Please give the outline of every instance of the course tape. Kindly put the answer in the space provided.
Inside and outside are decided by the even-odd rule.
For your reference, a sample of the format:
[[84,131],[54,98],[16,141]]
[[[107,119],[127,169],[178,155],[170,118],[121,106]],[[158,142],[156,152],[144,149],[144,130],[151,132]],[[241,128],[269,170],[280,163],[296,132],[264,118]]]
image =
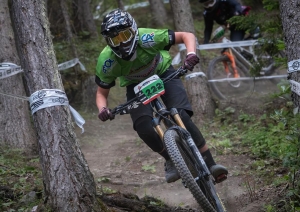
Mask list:
[[84,66],[79,60],[78,58],[74,58],[74,59],[68,61],[60,64],[58,66],[58,70],[64,70],[72,67],[76,65],[77,64],[79,64],[81,69],[81,70],[86,72],[86,70]]
[[[23,71],[20,66],[18,66],[15,64],[7,62],[3,62],[5,63],[0,63],[0,79],[3,79],[14,75],[19,73],[23,72]],[[81,70],[86,72],[86,70],[84,66],[79,60],[78,58],[74,58],[74,59],[67,61],[58,65],[58,70],[60,71],[65,70],[74,66],[79,63]]]
[[[44,108],[54,106],[60,105],[64,105],[69,106],[72,115],[74,119],[76,124],[82,129],[83,134],[84,130],[83,126],[85,121],[81,116],[74,108],[70,106],[68,101],[67,96],[63,91],[56,89],[42,89],[42,90],[34,92],[30,97],[26,97],[15,95],[3,93],[0,90],[0,94],[6,96],[13,97],[18,99],[25,100],[30,102],[31,113],[33,114],[37,111]],[[0,63],[0,79],[6,78],[14,75],[23,71],[20,66],[12,63]],[[79,63],[81,67],[85,69],[83,65],[79,61],[77,58],[66,62],[60,65],[59,70],[63,70],[71,67]]]
[[82,129],[83,134],[84,130],[83,126],[85,122],[85,121],[75,109],[70,106],[65,92],[62,91],[57,89],[43,89],[33,93],[29,98],[30,106],[32,114],[41,109],[53,106],[64,105],[68,106],[69,104],[71,114],[72,114],[77,125]]
[[23,72],[23,71],[20,66],[15,65],[17,64],[9,63],[0,63],[0,79],[6,78],[12,76],[21,72]]
[[300,70],[300,60],[298,59],[299,60],[295,60],[288,62],[288,71],[286,72],[291,73],[292,73]]
[[289,80],[289,81],[291,84],[291,91],[292,91],[298,95],[300,96],[300,83],[293,80]]
[[196,72],[189,74],[185,76],[185,80],[186,78],[187,80],[192,78],[200,76],[200,77],[204,76],[202,77],[206,77],[205,73],[203,72]]
[[[241,47],[244,46],[250,46],[258,44],[257,41],[257,40],[236,41],[232,42],[229,40],[225,38],[224,39],[223,43],[218,43],[208,44],[198,45],[197,48],[199,50],[205,50],[223,48]],[[172,65],[176,65],[180,64],[181,60],[180,56],[180,52],[186,49],[186,48],[185,44],[178,44],[178,49],[179,51],[175,56],[172,61]]]

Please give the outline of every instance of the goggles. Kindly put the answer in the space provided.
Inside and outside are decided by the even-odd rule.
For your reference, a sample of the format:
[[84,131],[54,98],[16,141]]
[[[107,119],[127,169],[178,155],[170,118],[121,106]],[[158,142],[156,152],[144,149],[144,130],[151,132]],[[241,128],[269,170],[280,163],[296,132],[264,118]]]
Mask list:
[[203,4],[205,8],[208,8],[214,6],[214,5],[216,2],[216,0],[210,0],[204,3]]
[[110,45],[114,47],[116,47],[120,45],[120,43],[126,43],[130,41],[135,34],[132,28],[128,28],[122,31],[118,32],[118,35],[114,37],[110,38],[111,37],[107,37],[107,39]]

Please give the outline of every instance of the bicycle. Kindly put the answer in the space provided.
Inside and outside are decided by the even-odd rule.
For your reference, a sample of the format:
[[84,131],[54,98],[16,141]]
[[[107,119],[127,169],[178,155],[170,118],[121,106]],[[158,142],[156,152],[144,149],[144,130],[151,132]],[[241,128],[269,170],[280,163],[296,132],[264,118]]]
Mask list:
[[175,107],[167,111],[162,99],[158,97],[164,93],[164,83],[178,76],[183,76],[187,71],[181,67],[174,72],[174,73],[163,79],[161,79],[156,75],[152,76],[135,86],[136,97],[112,109],[111,112],[114,115],[120,114],[121,115],[130,113],[130,109],[138,107],[141,104],[146,104],[150,103],[154,111],[153,126],[159,135],[166,148],[169,155],[179,173],[185,187],[188,188],[198,203],[205,212],[222,212],[226,211],[224,206],[216,191],[214,184],[216,184],[201,155],[190,134],[186,129]]
[[[248,49],[244,47],[231,47],[223,50],[222,55],[215,58],[210,61],[207,72],[210,87],[215,96],[219,99],[226,99],[252,90],[254,86],[254,76],[252,80],[248,78],[253,76],[251,76],[250,71],[255,69],[260,68],[259,74],[258,72],[255,77],[262,78],[269,78],[273,83],[278,84],[278,78],[276,77],[264,77],[267,76],[275,75],[277,67],[273,58],[268,54],[264,52],[257,50],[263,46],[258,43],[257,45],[251,46],[250,45]],[[222,43],[227,43],[232,42],[224,36],[227,28],[221,26],[214,31],[211,41],[214,42],[221,40]],[[259,32],[250,35],[243,40],[255,40],[259,37]],[[279,54],[283,57],[282,53]]]

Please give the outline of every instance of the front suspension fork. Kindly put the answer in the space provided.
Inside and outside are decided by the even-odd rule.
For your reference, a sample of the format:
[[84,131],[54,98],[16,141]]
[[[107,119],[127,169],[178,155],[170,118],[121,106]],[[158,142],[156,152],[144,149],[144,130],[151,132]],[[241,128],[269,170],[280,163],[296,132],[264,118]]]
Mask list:
[[[161,121],[163,121],[166,128],[168,128],[172,126],[171,122],[167,120],[166,120],[160,116],[159,116],[153,119],[153,125],[161,139],[163,141],[164,131],[161,125],[160,124]],[[176,124],[181,127],[185,129],[186,129],[178,112],[176,108],[172,108],[170,111],[170,114],[173,118]]]
[[[231,63],[231,65],[233,69],[234,78],[239,78],[240,76],[238,72],[234,56],[231,49],[229,47],[228,51],[223,52],[223,54],[227,56],[229,59]],[[226,62],[222,62],[224,63],[225,70],[228,76],[229,73],[230,74],[229,68],[227,63]]]

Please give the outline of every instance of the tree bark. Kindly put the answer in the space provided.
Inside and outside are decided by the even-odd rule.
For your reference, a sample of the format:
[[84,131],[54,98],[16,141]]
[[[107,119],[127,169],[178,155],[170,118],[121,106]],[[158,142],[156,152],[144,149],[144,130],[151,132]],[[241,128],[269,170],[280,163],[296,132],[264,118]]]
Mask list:
[[162,27],[166,25],[167,19],[167,13],[165,7],[165,6],[162,0],[149,0],[150,7],[152,16],[153,17],[152,21],[154,26],[157,27]]
[[65,1],[66,0],[61,0],[60,3],[61,8],[62,12],[65,22],[65,26],[67,34],[68,40],[68,41],[70,44],[72,49],[73,55],[76,58],[78,58],[78,55],[77,50],[74,43],[74,37],[71,29],[70,18],[68,12],[68,7]]
[[[187,80],[186,85],[188,95],[193,108],[196,112],[193,118],[196,124],[200,125],[200,124],[204,123],[206,119],[212,119],[214,115],[215,108],[215,104],[213,100],[208,86],[206,77],[194,77]],[[173,15],[175,26],[176,31],[181,31],[190,32],[195,34],[194,22],[193,21],[191,8],[188,0],[170,0],[171,8],[172,6]],[[202,71],[199,64],[194,67],[193,73]],[[186,56],[186,51],[181,51],[181,61],[185,61],[184,60]],[[198,57],[200,52],[197,52]]]
[[124,10],[124,5],[123,0],[117,0],[118,9],[119,8],[122,10]]
[[77,6],[78,12],[78,19],[81,23],[81,30],[86,30],[90,33],[92,38],[97,38],[98,36],[98,34],[96,26],[93,18],[93,14],[90,8],[90,0],[77,0],[77,2],[78,8]]
[[[33,121],[38,134],[40,160],[42,168],[44,186],[45,204],[49,205],[52,211],[102,211],[96,199],[96,188],[94,180],[86,161],[80,149],[75,133],[68,106],[52,106],[39,110],[33,114]],[[49,23],[46,14],[45,1],[41,1],[29,0],[25,1],[21,0],[10,0],[15,36],[17,43],[17,47],[29,92],[31,94],[42,89],[58,89],[63,91],[63,88],[55,56],[49,28]]]
[[[0,94],[0,146],[9,146],[9,147],[22,149],[25,153],[33,154],[37,154],[37,138],[31,122],[30,112],[28,109],[28,103],[29,102],[12,97],[4,96]],[[17,53],[10,17],[8,5],[8,0],[0,1],[0,21],[1,25],[0,30],[0,63],[5,62],[10,62],[20,66],[20,62]],[[22,78],[22,74],[18,74],[7,78],[0,79],[0,91],[7,94],[22,96],[26,96],[26,95]]]
[[[280,10],[284,36],[285,40],[286,47],[286,52],[288,61],[299,60],[300,60],[300,39],[299,35],[300,11],[300,2],[298,1],[292,0],[294,1],[288,0],[280,0]],[[300,104],[300,96],[293,92],[292,93],[291,95],[295,108],[298,108],[298,112],[299,112]],[[300,83],[300,72],[299,70],[290,74],[289,74],[288,78],[297,82]]]

